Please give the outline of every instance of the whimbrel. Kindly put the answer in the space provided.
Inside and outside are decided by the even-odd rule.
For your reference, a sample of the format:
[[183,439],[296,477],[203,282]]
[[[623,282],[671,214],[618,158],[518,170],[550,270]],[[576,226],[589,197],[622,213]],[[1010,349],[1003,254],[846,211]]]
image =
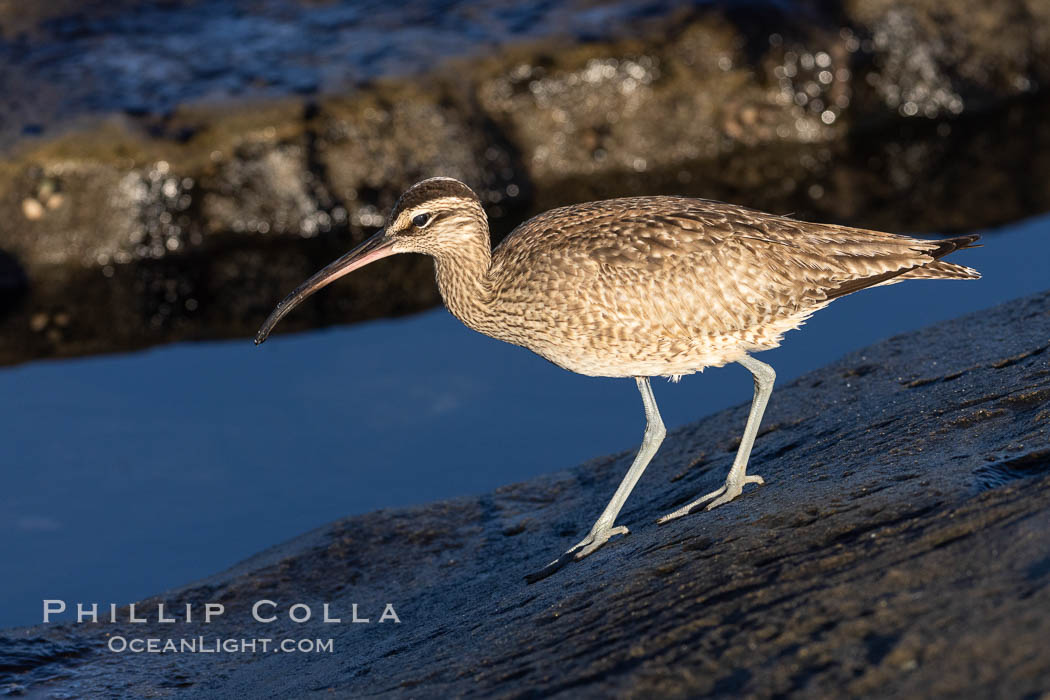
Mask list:
[[550,210],[522,224],[492,251],[487,217],[476,194],[464,184],[451,178],[432,178],[410,187],[394,206],[387,227],[313,276],[281,301],[255,337],[256,344],[263,342],[278,321],[315,291],[358,268],[394,253],[423,253],[434,257],[438,288],[449,311],[470,328],[503,341],[523,346],[567,370],[590,376],[634,377],[641,395],[647,423],[641,447],[622,482],[586,537],[529,579],[535,581],[597,550],[616,534],[628,534],[628,528],[614,524],[623,505],[666,435],[650,385],[650,377],[678,377],[737,361],[754,377],[754,397],[739,448],[724,485],[659,520],[662,524],[706,505],[707,510],[733,501],[748,483],[764,484],[762,477],[746,474],[746,465],[776,376],[773,369],[750,354],[779,346],[783,334],[838,297],[869,287],[918,278],[977,279],[978,271],[939,259],[974,242],[976,234],[934,241],[840,226],[804,222],[716,201],[666,196],[636,197],[593,202]]

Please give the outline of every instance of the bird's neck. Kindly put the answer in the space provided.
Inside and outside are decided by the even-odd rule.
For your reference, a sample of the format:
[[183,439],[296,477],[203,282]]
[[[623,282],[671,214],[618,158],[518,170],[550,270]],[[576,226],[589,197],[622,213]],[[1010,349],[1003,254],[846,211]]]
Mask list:
[[434,256],[437,283],[444,302],[449,311],[467,326],[485,333],[490,315],[493,292],[489,275],[491,260],[491,250],[487,227],[448,253],[440,253]]

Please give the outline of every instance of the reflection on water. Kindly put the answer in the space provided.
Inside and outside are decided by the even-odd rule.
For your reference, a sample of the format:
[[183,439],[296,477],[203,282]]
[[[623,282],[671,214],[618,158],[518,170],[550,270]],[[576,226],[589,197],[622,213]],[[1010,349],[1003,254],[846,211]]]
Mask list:
[[[0,627],[39,622],[42,598],[126,603],[217,571],[258,550],[344,515],[474,493],[573,465],[593,456],[634,448],[645,424],[633,383],[624,380],[590,379],[567,373],[526,351],[474,334],[441,310],[409,318],[273,339],[257,350],[249,340],[168,347],[143,353],[20,366],[0,372],[4,436],[0,446],[0,558],[9,574],[0,581]],[[952,260],[979,268],[986,278],[976,283],[915,281],[851,296],[818,313],[801,332],[789,333],[785,347],[761,355],[776,367],[781,383],[873,341],[1043,289],[1049,281],[1050,220],[1050,215],[1011,227],[1006,234],[987,238],[985,248],[957,253]],[[667,425],[676,426],[751,398],[751,380],[735,365],[654,387]]]
[[378,0],[210,0],[206,2],[126,2],[77,7],[77,3],[24,3],[27,7],[5,9],[0,2],[0,84],[21,88],[20,98],[0,108],[21,117],[0,125],[0,135],[23,133],[38,134],[51,111],[68,113],[123,111],[132,114],[164,114],[190,100],[247,95],[253,97],[332,92],[377,76],[425,71],[444,57],[479,53],[510,41],[557,35],[581,39],[613,36],[654,16],[665,16],[677,3],[672,0],[621,0],[594,7],[588,2],[522,2],[518,0],[404,0],[395,4]]

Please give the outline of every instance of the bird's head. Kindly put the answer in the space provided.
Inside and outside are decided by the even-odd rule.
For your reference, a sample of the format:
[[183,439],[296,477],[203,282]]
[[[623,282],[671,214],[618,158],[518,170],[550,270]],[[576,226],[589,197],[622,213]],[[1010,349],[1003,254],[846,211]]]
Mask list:
[[398,253],[422,253],[435,256],[454,250],[478,237],[479,231],[487,234],[486,216],[477,195],[465,184],[452,178],[439,177],[421,181],[407,190],[394,206],[386,226],[370,238],[311,277],[280,302],[257,333],[255,343],[262,344],[279,321],[300,303],[315,292],[335,280],[376,260]]
[[394,206],[385,229],[378,234],[390,241],[392,253],[410,252],[438,255],[445,250],[452,249],[475,237],[479,222],[487,232],[486,216],[478,197],[468,186],[453,178],[439,177],[425,180],[414,185],[405,192]]

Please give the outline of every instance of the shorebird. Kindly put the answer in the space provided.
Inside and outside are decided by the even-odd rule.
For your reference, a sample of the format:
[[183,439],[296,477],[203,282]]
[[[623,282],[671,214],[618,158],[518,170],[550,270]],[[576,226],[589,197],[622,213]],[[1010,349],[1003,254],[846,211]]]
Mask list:
[[741,494],[745,483],[764,484],[762,477],[746,473],[747,462],[776,376],[773,368],[750,355],[779,346],[785,332],[799,327],[809,316],[837,298],[865,288],[913,279],[978,279],[978,271],[939,258],[975,243],[977,235],[931,240],[833,225],[806,222],[715,201],[669,196],[632,197],[580,204],[551,210],[520,224],[494,251],[491,247],[487,216],[478,197],[468,186],[452,178],[431,178],[412,186],[396,202],[385,228],[311,277],[280,302],[256,335],[255,344],[262,343],[280,319],[317,290],[360,267],[395,253],[421,253],[434,257],[438,288],[449,311],[467,326],[491,337],[527,348],[562,368],[588,376],[634,377],[645,409],[646,427],[640,449],[614,495],[585,538],[527,580],[532,582],[596,551],[615,535],[629,533],[615,519],[666,435],[650,384],[650,377],[678,378],[707,368],[738,362],[753,374],[754,393],[748,420],[727,478],[720,488],[659,519],[662,524],[706,506],[708,510],[728,503]]

